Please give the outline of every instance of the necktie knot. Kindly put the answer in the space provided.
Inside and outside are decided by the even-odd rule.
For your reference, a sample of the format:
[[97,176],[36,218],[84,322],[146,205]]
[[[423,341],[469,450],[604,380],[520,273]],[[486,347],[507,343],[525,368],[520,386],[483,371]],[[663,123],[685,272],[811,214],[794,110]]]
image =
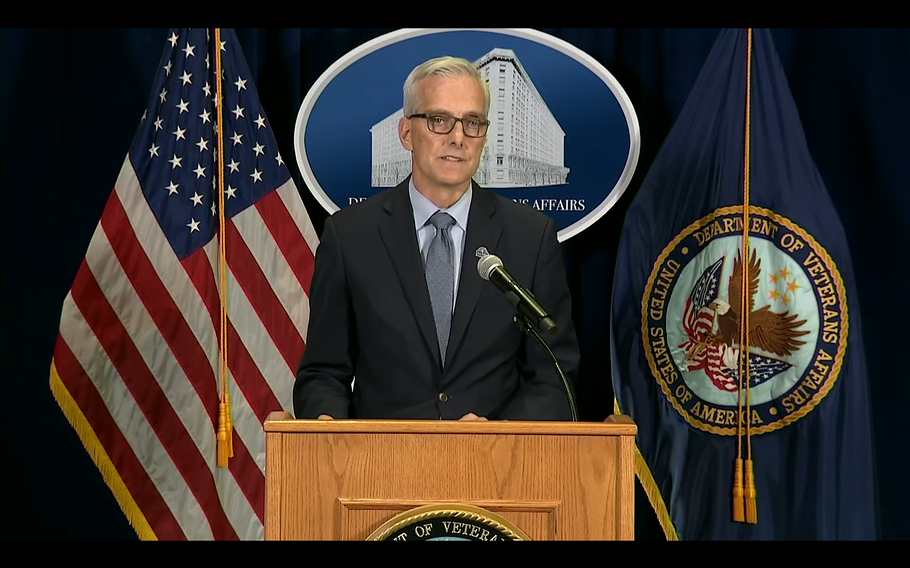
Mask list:
[[448,228],[455,224],[455,219],[448,213],[442,211],[438,211],[430,217],[429,222],[431,224],[438,230],[443,230]]

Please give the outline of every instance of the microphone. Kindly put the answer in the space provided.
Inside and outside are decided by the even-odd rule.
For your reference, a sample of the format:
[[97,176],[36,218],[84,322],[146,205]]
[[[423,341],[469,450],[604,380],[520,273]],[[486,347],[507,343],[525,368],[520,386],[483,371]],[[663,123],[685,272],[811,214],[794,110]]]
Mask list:
[[494,283],[506,296],[511,305],[516,309],[517,313],[513,320],[522,332],[532,336],[539,345],[544,349],[563,383],[570,411],[572,421],[578,422],[578,414],[573,391],[566,375],[553,351],[534,328],[535,323],[542,331],[552,334],[557,333],[557,326],[555,322],[537,301],[533,294],[520,285],[504,267],[502,261],[498,256],[488,254],[482,246],[477,253],[481,256],[477,266],[479,274],[483,279]]
[[480,277],[495,284],[500,290],[506,294],[508,300],[523,317],[537,325],[543,331],[551,335],[557,333],[558,328],[555,322],[543,307],[537,301],[533,294],[518,283],[510,273],[504,267],[501,259],[495,255],[488,254],[481,257],[477,266]]

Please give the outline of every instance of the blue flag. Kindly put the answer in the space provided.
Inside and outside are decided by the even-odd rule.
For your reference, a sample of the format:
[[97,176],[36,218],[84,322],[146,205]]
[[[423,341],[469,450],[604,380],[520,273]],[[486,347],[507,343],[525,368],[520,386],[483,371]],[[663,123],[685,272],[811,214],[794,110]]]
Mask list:
[[787,82],[768,30],[722,30],[682,110],[627,213],[617,258],[611,316],[612,375],[619,411],[631,416],[639,428],[636,470],[669,539],[708,540],[878,539],[869,399],[859,309],[847,240],[835,209],[811,156]]

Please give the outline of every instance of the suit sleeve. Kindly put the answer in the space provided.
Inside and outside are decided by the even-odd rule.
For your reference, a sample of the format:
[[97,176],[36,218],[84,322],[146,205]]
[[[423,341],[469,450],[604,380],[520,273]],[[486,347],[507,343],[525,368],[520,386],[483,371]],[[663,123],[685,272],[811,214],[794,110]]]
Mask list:
[[[558,326],[557,335],[541,335],[556,356],[573,391],[576,383],[580,359],[580,353],[572,317],[571,297],[566,278],[565,267],[553,219],[548,219],[542,237],[531,291],[543,307],[548,310]],[[564,384],[545,351],[532,337],[525,335],[518,359],[519,370],[524,379],[523,383],[497,418],[508,420],[571,420],[571,412]]]
[[342,253],[333,220],[330,216],[326,221],[315,258],[315,267],[310,289],[309,303],[310,309],[306,348],[298,368],[293,393],[294,414],[298,419],[314,418],[323,413],[338,419],[348,418],[353,376],[353,355],[356,345],[352,304],[346,280]]

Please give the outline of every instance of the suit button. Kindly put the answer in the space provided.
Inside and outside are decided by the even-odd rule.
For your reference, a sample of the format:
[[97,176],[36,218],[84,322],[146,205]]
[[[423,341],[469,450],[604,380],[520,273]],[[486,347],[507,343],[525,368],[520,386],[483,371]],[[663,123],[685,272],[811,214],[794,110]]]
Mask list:
[[440,393],[438,396],[438,400],[443,403],[447,401],[448,399],[448,395],[445,393]]

